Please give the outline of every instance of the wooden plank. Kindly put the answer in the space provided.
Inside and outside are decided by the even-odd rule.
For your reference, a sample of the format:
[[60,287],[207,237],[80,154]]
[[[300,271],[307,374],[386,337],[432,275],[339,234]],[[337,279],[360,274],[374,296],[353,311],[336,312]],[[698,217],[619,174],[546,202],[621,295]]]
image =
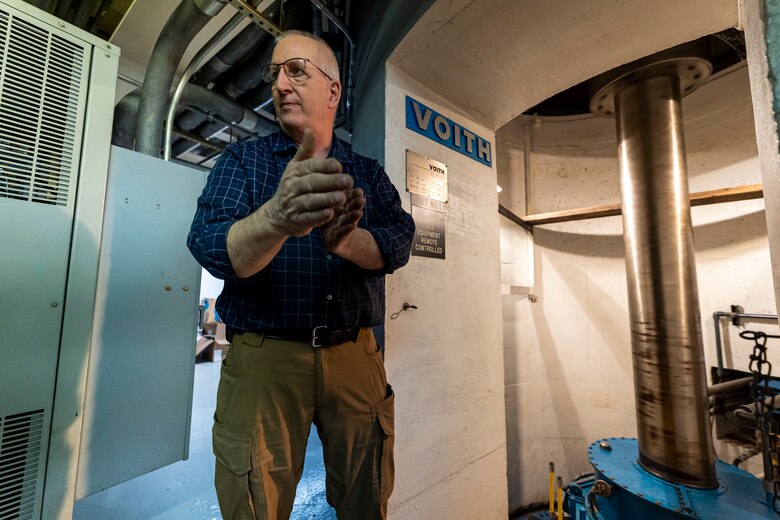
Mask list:
[[499,203],[498,208],[499,214],[507,218],[513,222],[519,225],[528,231],[532,231],[532,225],[526,222],[520,217],[507,208],[500,204]]
[[691,195],[691,206],[699,206],[720,203],[755,199],[763,197],[763,188],[761,183],[747,185],[736,187],[719,189],[695,193]]
[[606,205],[568,210],[544,213],[522,217],[524,221],[532,226],[544,224],[581,220],[611,216],[620,215],[622,209],[621,204]]
[[[531,226],[612,216],[620,215],[622,211],[622,204],[605,205],[529,215],[520,219]],[[763,188],[761,183],[699,192],[690,195],[690,206],[700,206],[721,203],[755,199],[763,197]]]

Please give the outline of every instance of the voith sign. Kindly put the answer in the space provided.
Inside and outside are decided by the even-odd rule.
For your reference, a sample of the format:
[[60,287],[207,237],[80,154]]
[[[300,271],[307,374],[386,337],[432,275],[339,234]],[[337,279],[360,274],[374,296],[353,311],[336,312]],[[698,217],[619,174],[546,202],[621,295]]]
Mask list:
[[459,152],[487,166],[492,166],[492,156],[491,143],[473,132],[456,123],[420,102],[406,95],[406,127],[435,141],[449,148]]

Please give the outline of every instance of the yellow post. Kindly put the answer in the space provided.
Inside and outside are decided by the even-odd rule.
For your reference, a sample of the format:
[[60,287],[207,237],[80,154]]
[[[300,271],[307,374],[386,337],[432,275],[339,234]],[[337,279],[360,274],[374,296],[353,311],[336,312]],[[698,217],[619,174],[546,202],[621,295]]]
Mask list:
[[549,466],[549,509],[550,515],[552,518],[555,514],[555,478],[554,463],[550,461]]
[[557,516],[558,520],[563,520],[563,491],[562,478],[559,476],[557,480],[558,484],[557,506]]

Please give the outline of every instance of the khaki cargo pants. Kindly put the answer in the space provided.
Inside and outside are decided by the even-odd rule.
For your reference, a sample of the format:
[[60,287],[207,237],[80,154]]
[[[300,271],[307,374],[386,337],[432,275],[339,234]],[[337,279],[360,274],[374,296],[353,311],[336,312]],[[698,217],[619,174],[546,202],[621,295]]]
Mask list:
[[236,334],[222,366],[213,431],[213,448],[216,456],[215,483],[222,515],[225,520],[287,520],[291,514],[297,484],[302,474],[307,441],[312,421],[317,427],[324,451],[327,502],[335,509],[339,520],[384,520],[394,478],[393,445],[394,396],[387,382],[383,361],[371,329],[362,329],[357,341],[326,348],[312,348],[309,344],[268,338],[256,333]]

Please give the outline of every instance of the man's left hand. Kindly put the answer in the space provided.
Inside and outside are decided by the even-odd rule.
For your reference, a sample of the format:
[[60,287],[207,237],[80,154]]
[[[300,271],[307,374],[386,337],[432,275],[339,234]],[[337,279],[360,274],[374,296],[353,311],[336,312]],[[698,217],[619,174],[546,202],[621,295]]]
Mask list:
[[348,243],[357,227],[358,222],[362,218],[366,200],[362,189],[358,188],[347,190],[347,201],[340,211],[337,210],[332,220],[321,226],[323,239],[326,249],[330,252],[338,254],[341,249],[348,247]]

